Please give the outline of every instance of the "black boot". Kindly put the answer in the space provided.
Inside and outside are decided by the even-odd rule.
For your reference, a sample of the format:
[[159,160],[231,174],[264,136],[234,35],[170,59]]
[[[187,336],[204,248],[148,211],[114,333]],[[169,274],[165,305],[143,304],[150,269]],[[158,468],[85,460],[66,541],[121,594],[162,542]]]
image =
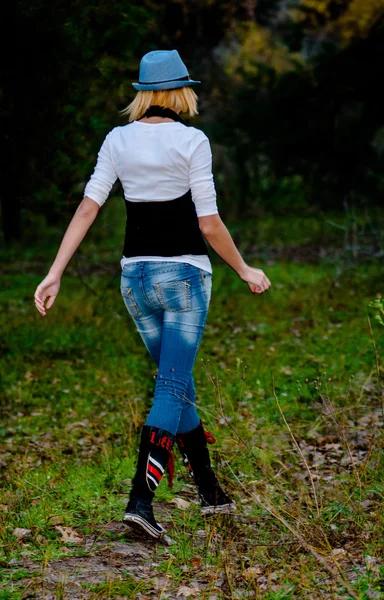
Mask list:
[[175,439],[174,435],[164,430],[154,427],[144,426],[142,430],[140,446],[136,472],[132,484],[129,501],[122,521],[133,527],[144,531],[154,538],[160,538],[164,532],[164,530],[154,517],[152,507],[152,501],[157,487],[163,475],[169,459]]
[[206,514],[220,512],[231,512],[236,509],[236,505],[232,499],[223,491],[219,484],[216,476],[212,469],[207,442],[212,443],[216,442],[213,435],[205,431],[201,422],[198,427],[187,433],[177,434],[176,439],[185,464],[191,470],[198,488],[198,491],[201,503],[201,513]]

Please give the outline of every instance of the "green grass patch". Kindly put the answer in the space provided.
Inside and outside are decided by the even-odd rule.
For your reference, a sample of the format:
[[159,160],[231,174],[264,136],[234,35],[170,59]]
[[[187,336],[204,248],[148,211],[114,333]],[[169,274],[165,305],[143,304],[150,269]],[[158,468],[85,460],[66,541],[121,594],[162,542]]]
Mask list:
[[[138,436],[153,397],[156,370],[120,298],[118,270],[107,271],[92,264],[81,280],[73,268],[63,279],[61,293],[45,320],[33,308],[33,292],[44,274],[41,264],[48,259],[42,250],[8,266],[1,277],[1,351],[0,372],[1,411],[0,434],[2,485],[0,500],[0,600],[21,598],[26,589],[37,597],[43,589],[59,598],[75,597],[75,581],[81,581],[83,598],[158,597],[238,598],[379,598],[384,591],[382,562],[384,477],[383,472],[383,369],[384,327],[374,318],[381,310],[368,304],[383,295],[380,257],[355,255],[349,246],[343,256],[308,262],[269,258],[265,265],[255,258],[250,263],[265,269],[273,288],[261,297],[254,296],[229,268],[215,262],[212,298],[207,325],[194,370],[199,411],[207,429],[215,435],[218,444],[212,446],[212,460],[224,486],[234,496],[239,507],[237,517],[203,518],[199,511],[195,490],[180,461],[176,463],[176,483],[172,492],[162,480],[157,496],[157,517],[167,528],[171,545],[144,543],[119,524],[134,471]],[[260,226],[266,246],[275,240],[273,224],[267,216]],[[112,246],[106,244],[95,251],[95,261],[112,261]],[[310,225],[315,240],[332,241],[332,235]],[[188,510],[181,510],[171,501],[176,495],[190,502]],[[294,238],[306,245],[310,236],[296,233],[302,225],[296,223]],[[292,224],[275,222],[276,230],[285,235]],[[83,252],[92,252],[99,230]],[[54,575],[62,569],[66,572],[61,579]],[[110,569],[95,577],[107,563]],[[244,228],[246,240],[252,228]]]
[[123,580],[108,581],[103,583],[90,585],[86,585],[87,590],[89,593],[88,597],[96,600],[98,598],[119,598],[123,597],[128,599],[137,597],[137,594],[145,589],[145,584],[129,580],[130,578],[128,573],[127,579]]

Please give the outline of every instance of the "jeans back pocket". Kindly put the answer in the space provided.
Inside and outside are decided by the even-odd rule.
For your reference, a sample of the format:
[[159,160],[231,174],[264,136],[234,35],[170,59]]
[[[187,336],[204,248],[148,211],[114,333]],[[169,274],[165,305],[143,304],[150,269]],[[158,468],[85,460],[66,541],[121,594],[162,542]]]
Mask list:
[[191,284],[186,281],[176,281],[172,282],[161,282],[152,284],[158,300],[163,309],[169,312],[185,312],[191,310]]
[[135,300],[132,289],[131,287],[121,287],[121,293],[126,307],[130,315],[134,318],[139,318],[143,314],[136,301]]

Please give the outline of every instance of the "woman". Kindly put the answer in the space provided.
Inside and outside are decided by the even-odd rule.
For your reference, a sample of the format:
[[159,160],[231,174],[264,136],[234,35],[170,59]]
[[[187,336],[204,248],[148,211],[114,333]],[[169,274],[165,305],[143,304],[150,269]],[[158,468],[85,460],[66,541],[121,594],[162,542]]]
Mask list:
[[185,125],[179,114],[186,111],[191,116],[197,114],[197,97],[191,86],[200,82],[192,80],[177,50],[148,52],[140,62],[139,82],[132,85],[138,92],[134,100],[123,112],[129,116],[130,124],[112,129],[102,144],[94,172],[85,189],[83,198],[66,232],[55,260],[47,276],[37,288],[35,295],[35,305],[43,317],[52,306],[59,291],[61,275],[95,218],[116,180],[120,178],[124,191],[127,219],[122,265],[121,292],[127,308],[147,348],[158,367],[153,405],[142,430],[138,460],[129,500],[123,520],[128,524],[145,531],[155,538],[160,538],[164,531],[153,515],[152,502],[155,491],[171,458],[173,445],[177,443],[194,476],[200,497],[202,513],[234,510],[236,506],[220,486],[211,466],[207,444],[210,440],[198,416],[195,405],[196,398],[192,370],[206,322],[211,293],[212,269],[204,238],[249,287],[252,293],[264,293],[271,285],[263,271],[249,266],[244,262],[218,213],[212,170],[212,160],[209,140],[202,131]]

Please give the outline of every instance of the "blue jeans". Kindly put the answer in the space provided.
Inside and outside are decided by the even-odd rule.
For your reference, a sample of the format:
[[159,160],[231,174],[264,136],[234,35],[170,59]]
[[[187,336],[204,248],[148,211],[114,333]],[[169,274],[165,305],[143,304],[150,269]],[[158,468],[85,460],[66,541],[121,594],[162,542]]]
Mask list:
[[172,261],[139,261],[124,265],[121,278],[121,292],[127,309],[150,354],[158,367],[153,405],[147,418],[146,425],[158,427],[174,434],[188,432],[198,426],[200,421],[196,409],[196,396],[192,371],[207,319],[212,287],[212,274],[191,264]]

